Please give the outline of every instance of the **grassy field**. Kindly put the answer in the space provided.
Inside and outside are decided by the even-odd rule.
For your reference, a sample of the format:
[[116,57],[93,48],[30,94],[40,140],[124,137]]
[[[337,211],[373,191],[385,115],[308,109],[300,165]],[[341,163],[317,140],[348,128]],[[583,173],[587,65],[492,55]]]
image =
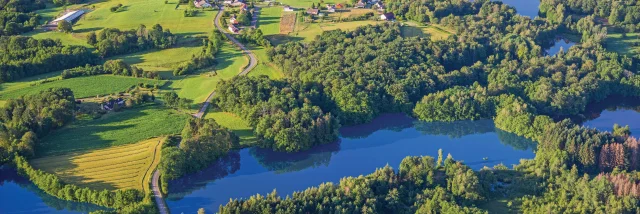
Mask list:
[[628,33],[624,39],[621,33],[609,33],[606,41],[607,45],[607,49],[623,54],[632,56],[640,53],[640,46],[634,46],[634,44],[640,42],[640,33]]
[[[213,28],[212,20],[217,12],[208,10],[203,11],[195,17],[184,17],[182,8],[176,9],[177,0],[170,0],[168,5],[164,1],[152,0],[112,0],[108,1],[98,1],[94,4],[87,5],[82,7],[91,11],[78,20],[73,26],[74,34],[62,34],[55,32],[44,32],[40,31],[33,35],[35,38],[42,38],[61,37],[63,42],[68,43],[80,40],[85,43],[85,34],[92,31],[98,31],[104,28],[134,29],[143,24],[150,27],[156,24],[160,24],[166,29],[170,29],[172,33],[185,36],[198,35],[207,35]],[[38,12],[49,17],[53,14],[59,13],[55,7]],[[125,11],[113,13],[109,8],[118,4],[124,5]],[[56,34],[63,36],[52,36]]]
[[401,33],[403,37],[413,37],[417,36],[419,37],[423,37],[427,35],[430,35],[431,40],[435,41],[438,40],[442,40],[453,34],[453,31],[438,25],[423,25],[413,22],[406,22],[404,26],[401,27]]
[[310,41],[314,40],[316,36],[322,34],[322,32],[327,31],[340,29],[346,31],[353,30],[360,26],[371,25],[375,25],[383,22],[366,20],[367,21],[357,21],[347,22],[333,23],[329,22],[319,23],[298,23],[295,32],[291,34],[296,35],[293,37],[298,37],[305,41]]
[[172,73],[174,66],[191,59],[192,55],[198,54],[201,50],[201,42],[197,40],[197,44],[181,45],[180,44],[176,47],[162,50],[152,50],[141,52],[118,56],[111,58],[112,59],[121,59],[129,64],[134,65],[147,71],[152,71],[159,72],[163,77],[168,78],[173,77]]
[[36,159],[31,162],[34,167],[57,175],[62,181],[80,186],[99,190],[104,189],[112,190],[119,189],[138,189],[146,192],[150,192],[148,185],[153,172],[160,160],[162,138],[152,138],[138,143],[96,150],[86,153],[73,153],[62,155],[45,157]]
[[[0,84],[0,100],[4,100],[12,98],[16,98],[20,96],[38,93],[43,90],[54,87],[65,87],[69,88],[73,91],[76,98],[80,98],[114,93],[123,91],[130,87],[139,83],[154,84],[164,84],[164,81],[111,75],[104,75],[74,78],[61,80],[40,84],[37,83],[48,78],[57,78],[51,76],[60,74],[58,72],[48,74],[24,79],[16,82],[4,83]],[[38,78],[43,78],[39,80]]]
[[264,7],[260,9],[260,14],[258,18],[258,22],[257,27],[262,30],[264,35],[269,35],[278,34],[280,31],[280,19],[282,15],[283,11],[283,7]]
[[217,82],[223,79],[229,79],[236,75],[248,64],[248,60],[246,56],[244,56],[240,50],[228,43],[226,43],[216,57],[217,63],[218,63],[215,68],[217,75],[215,75],[211,72],[202,72],[198,74],[189,75],[184,77],[178,77],[165,87],[162,88],[165,90],[174,90],[180,97],[184,97],[189,99],[193,99],[196,104],[202,103],[215,88]]
[[58,130],[54,131],[42,139],[36,150],[41,152],[36,155],[40,157],[45,156],[64,154],[71,152],[78,152],[96,149],[100,149],[114,146],[130,144],[154,137],[172,134],[178,134],[182,129],[186,119],[189,115],[183,114],[163,107],[158,105],[147,105],[147,106],[124,110],[120,112],[111,112],[98,119],[93,119],[79,120]]
[[249,146],[256,142],[256,138],[253,133],[253,130],[245,120],[232,113],[226,112],[220,112],[209,110],[204,117],[207,119],[213,119],[220,125],[229,129],[234,133],[240,137],[240,144],[243,146]]
[[280,79],[284,78],[284,75],[273,63],[269,62],[266,51],[265,47],[249,45],[249,47],[254,53],[258,59],[258,64],[247,76],[257,76],[264,75],[268,76],[272,79]]
[[[48,38],[61,40],[63,44],[89,46],[86,42],[86,34],[92,31],[98,31],[105,28],[118,28],[122,30],[134,29],[143,24],[149,28],[156,24],[161,24],[164,29],[168,29],[173,33],[182,37],[179,41],[177,46],[169,49],[161,50],[154,50],[115,57],[150,71],[162,71],[167,72],[172,70],[175,64],[189,60],[193,54],[199,52],[201,44],[200,39],[194,39],[194,37],[206,36],[214,29],[212,21],[217,11],[206,10],[201,12],[195,17],[184,17],[183,12],[185,6],[182,5],[176,9],[177,0],[169,0],[168,5],[159,0],[111,0],[109,1],[98,1],[94,4],[80,5],[75,5],[68,7],[76,9],[82,8],[91,10],[73,25],[74,33],[68,34],[54,31],[48,32],[37,30],[26,35],[39,39]],[[37,11],[44,16],[53,18],[63,10],[59,7]],[[110,11],[110,7],[118,4],[124,4],[125,11],[115,13]]]

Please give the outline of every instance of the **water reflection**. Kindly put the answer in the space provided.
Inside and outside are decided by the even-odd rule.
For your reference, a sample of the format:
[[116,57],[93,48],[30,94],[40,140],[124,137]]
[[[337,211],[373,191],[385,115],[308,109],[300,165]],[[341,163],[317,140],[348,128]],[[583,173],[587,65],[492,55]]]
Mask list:
[[553,46],[552,46],[547,50],[547,54],[551,56],[555,56],[560,50],[564,50],[562,51],[567,52],[569,49],[571,47],[577,44],[567,39],[558,39]]
[[502,2],[511,6],[515,7],[519,15],[530,17],[532,19],[538,16],[538,14],[540,2],[539,0],[501,0]]
[[612,96],[599,102],[588,105],[584,113],[571,119],[577,123],[581,123],[585,126],[604,131],[612,131],[614,123],[622,126],[629,125],[633,136],[640,137],[640,98],[636,97],[628,97],[628,98],[616,96]]
[[437,156],[438,149],[443,149],[445,154],[450,153],[458,160],[464,160],[466,164],[475,169],[502,163],[508,166],[519,162],[520,158],[533,158],[535,143],[508,133],[496,130],[491,120],[471,121],[464,121],[449,123],[431,123],[419,122],[403,115],[384,115],[369,124],[345,128],[341,130],[340,142],[319,146],[305,152],[293,153],[282,153],[259,148],[249,148],[238,151],[233,158],[221,160],[203,172],[172,182],[169,196],[167,202],[173,213],[192,213],[201,207],[211,210],[217,210],[218,206],[226,203],[231,198],[240,198],[258,194],[266,194],[276,189],[282,195],[287,195],[324,182],[336,182],[343,177],[370,173],[387,164],[396,167],[405,156],[418,156],[422,155]]
[[54,197],[47,194],[38,188],[26,178],[19,176],[14,168],[7,166],[0,166],[0,213],[4,214],[23,213],[87,213],[101,209],[106,209],[99,206],[87,203],[81,203],[63,200]]

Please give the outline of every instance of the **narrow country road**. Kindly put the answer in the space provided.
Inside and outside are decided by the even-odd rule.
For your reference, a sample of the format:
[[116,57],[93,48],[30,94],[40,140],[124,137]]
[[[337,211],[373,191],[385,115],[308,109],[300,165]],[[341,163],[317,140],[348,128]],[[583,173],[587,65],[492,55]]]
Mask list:
[[[224,27],[220,25],[220,19],[222,15],[225,8],[221,6],[214,20],[214,24],[217,29],[222,33],[231,41],[242,50],[242,52],[248,56],[250,60],[248,65],[238,74],[240,76],[248,74],[252,69],[256,67],[258,62],[256,57],[253,52],[252,52],[241,43],[238,41],[231,35],[225,31]],[[210,104],[212,99],[215,94],[215,91],[212,91],[203,104],[199,111],[195,114],[193,116],[201,119]]]
[[159,183],[160,170],[155,170],[153,174],[152,181],[152,190],[155,200],[157,206],[160,214],[169,214],[168,208],[166,204],[165,203],[163,196],[160,190]]
[[[222,33],[231,41],[242,50],[242,52],[248,56],[250,60],[249,64],[237,75],[242,76],[247,74],[257,66],[257,59],[253,52],[252,52],[242,44],[233,37],[232,35],[228,34],[222,26],[220,26],[219,21],[222,16],[225,7],[220,7],[218,12],[214,20],[214,24],[217,29]],[[169,214],[168,208],[161,193],[159,183],[160,171],[156,169],[153,174],[152,181],[152,190],[155,200],[157,206],[159,210],[160,214]],[[212,91],[207,98],[198,112],[192,116],[198,118],[202,118],[210,103],[212,99],[215,94],[215,91]]]

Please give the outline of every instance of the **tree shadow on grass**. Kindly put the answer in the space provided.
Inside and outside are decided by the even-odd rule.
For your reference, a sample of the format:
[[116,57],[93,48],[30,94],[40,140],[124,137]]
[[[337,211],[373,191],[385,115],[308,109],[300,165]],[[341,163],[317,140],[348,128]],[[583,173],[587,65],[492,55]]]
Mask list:
[[[215,69],[219,71],[225,69],[230,66],[234,63],[234,58],[244,55],[241,51],[238,51],[230,52],[226,50],[222,50],[221,52],[217,54],[216,63]],[[240,67],[243,68],[244,66]]]
[[104,125],[112,123],[120,123],[148,115],[144,110],[149,108],[141,107],[126,109],[120,112],[111,112],[98,119],[87,121],[76,121],[64,128],[54,131],[44,138],[42,140],[37,149],[37,156],[52,155],[73,152],[79,152],[112,146],[116,140],[103,139],[98,133],[109,132],[134,128],[135,124],[119,125]]
[[279,22],[280,18],[278,17],[259,17],[258,20],[257,27],[260,27],[261,25],[265,25],[273,23]]
[[305,39],[302,37],[295,36],[280,34],[274,34],[276,35],[271,35],[265,36],[265,38],[275,45],[284,44],[284,43],[293,42],[303,41]]
[[[75,33],[87,33],[97,31],[104,29],[103,27],[94,27],[92,28],[85,28],[79,29],[72,31]],[[80,25],[75,25],[78,26],[82,26]]]

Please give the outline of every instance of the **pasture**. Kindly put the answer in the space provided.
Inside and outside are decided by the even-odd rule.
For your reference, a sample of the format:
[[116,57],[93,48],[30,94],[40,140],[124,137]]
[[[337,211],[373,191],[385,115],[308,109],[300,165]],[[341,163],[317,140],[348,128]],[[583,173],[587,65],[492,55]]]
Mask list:
[[[60,74],[60,72],[51,73],[24,79],[16,82],[4,83],[0,84],[0,100],[4,100],[14,98],[25,95],[34,94],[46,89],[56,87],[64,87],[69,88],[73,91],[76,98],[90,97],[92,96],[110,94],[124,91],[130,87],[139,83],[164,85],[165,81],[112,75],[103,75],[83,77],[79,77],[68,79],[55,80],[60,77],[52,77]],[[40,83],[45,79],[55,81],[44,83]]]
[[185,76],[177,77],[171,81],[171,83],[161,89],[166,90],[174,90],[181,97],[192,99],[197,104],[202,103],[215,88],[218,81],[222,79],[230,79],[236,75],[248,64],[248,60],[239,49],[229,43],[225,43],[216,57],[217,65],[210,71],[202,71],[202,72]]
[[149,184],[152,173],[160,161],[162,138],[153,138],[138,143],[101,149],[85,153],[81,152],[55,156],[51,156],[35,159],[30,162],[36,168],[56,175],[64,182],[77,185],[81,187],[86,187],[99,190],[105,189],[109,190],[122,189],[137,189],[149,192]]
[[262,30],[264,35],[271,35],[280,33],[280,20],[283,13],[283,7],[261,7],[258,19],[257,27]]
[[248,76],[257,76],[264,75],[268,76],[272,79],[280,79],[284,78],[284,74],[272,63],[268,59],[267,53],[266,52],[266,48],[259,46],[251,45],[247,45],[251,49],[258,59],[258,64],[252,71],[248,73]]
[[[73,27],[74,31],[70,34],[54,31],[37,30],[26,35],[39,39],[49,38],[61,40],[63,44],[89,46],[86,42],[86,36],[89,32],[96,31],[106,28],[117,28],[122,30],[137,29],[142,23],[149,28],[156,24],[160,24],[164,28],[181,37],[175,47],[163,50],[153,50],[119,56],[114,58],[123,59],[128,63],[132,63],[146,70],[153,71],[163,71],[168,72],[172,70],[174,65],[191,59],[192,55],[200,51],[202,45],[198,37],[207,36],[213,29],[213,19],[217,11],[209,10],[200,11],[196,17],[184,17],[183,13],[185,6],[176,7],[178,0],[169,0],[167,5],[164,1],[152,0],[111,0],[109,1],[98,1],[92,4],[73,5],[68,8],[77,9],[82,8],[90,11],[76,22]],[[63,10],[59,8],[48,8],[37,12],[49,19],[53,18]],[[125,9],[121,12],[111,12],[110,7],[121,3]]]
[[146,105],[130,109],[126,109],[120,112],[110,112],[97,119],[79,119],[68,125],[60,129],[54,131],[42,139],[36,149],[38,157],[65,154],[71,152],[79,152],[135,143],[150,138],[160,136],[180,133],[184,125],[186,119],[190,116],[167,108],[157,105]]
[[[91,11],[79,19],[73,26],[74,34],[62,34],[63,36],[59,36],[64,44],[80,40],[85,43],[86,33],[93,31],[98,31],[105,28],[117,28],[123,30],[134,29],[143,24],[150,27],[156,24],[160,24],[166,29],[170,29],[172,33],[183,36],[192,36],[197,35],[206,36],[213,27],[213,18],[218,11],[206,10],[202,11],[195,17],[184,17],[182,8],[176,9],[177,0],[171,0],[166,5],[164,1],[150,0],[112,0],[108,1],[98,1],[93,4],[89,4],[72,6],[71,8],[83,8]],[[57,32],[46,32],[40,31],[32,36],[38,38],[51,38],[55,34],[61,34]],[[125,9],[121,12],[111,12],[110,8],[121,3]],[[38,13],[47,14],[46,17],[51,17],[51,14],[56,13],[56,9],[52,8]]]
[[232,113],[228,112],[212,111],[214,110],[209,109],[204,117],[204,118],[209,119],[213,119],[220,125],[231,130],[235,134],[240,138],[240,142],[241,146],[245,147],[246,146],[250,146],[258,140],[253,133],[253,128],[245,120],[238,116]]
[[632,56],[635,55],[640,54],[640,33],[627,33],[625,38],[621,33],[612,33],[610,32],[607,36],[606,43],[607,43],[606,47],[608,50],[617,52],[621,54]]
[[447,38],[454,33],[452,30],[443,27],[439,25],[429,24],[431,25],[424,25],[413,22],[405,22],[405,25],[401,27],[401,33],[403,37],[424,37],[427,35],[429,35],[432,41],[442,40]]
[[291,33],[300,39],[308,42],[314,40],[316,36],[321,35],[325,31],[337,30],[339,29],[344,31],[348,31],[356,29],[357,27],[369,25],[375,25],[384,22],[380,21],[376,21],[367,20],[363,21],[339,22],[307,23],[299,23],[297,24],[295,32]]

